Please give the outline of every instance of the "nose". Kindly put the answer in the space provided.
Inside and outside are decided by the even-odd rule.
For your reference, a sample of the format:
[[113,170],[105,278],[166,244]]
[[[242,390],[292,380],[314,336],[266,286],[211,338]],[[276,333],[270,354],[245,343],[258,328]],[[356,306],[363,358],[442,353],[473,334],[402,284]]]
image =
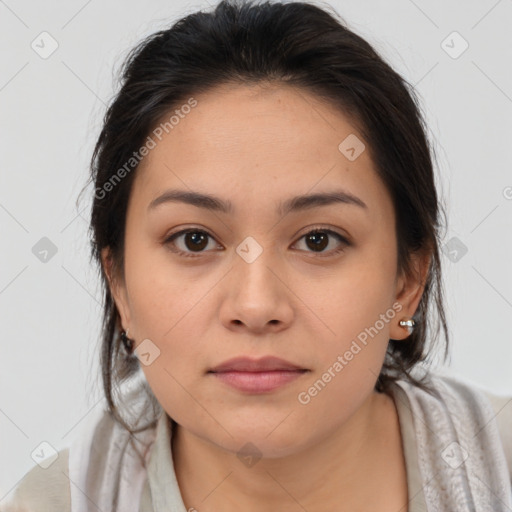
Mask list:
[[293,319],[294,311],[292,299],[293,294],[287,285],[285,276],[269,253],[271,251],[264,251],[257,259],[249,263],[242,258],[237,256],[225,285],[224,299],[220,309],[220,315],[221,321],[226,328],[237,331],[244,331],[256,334],[263,334],[267,332],[277,333],[289,327]]

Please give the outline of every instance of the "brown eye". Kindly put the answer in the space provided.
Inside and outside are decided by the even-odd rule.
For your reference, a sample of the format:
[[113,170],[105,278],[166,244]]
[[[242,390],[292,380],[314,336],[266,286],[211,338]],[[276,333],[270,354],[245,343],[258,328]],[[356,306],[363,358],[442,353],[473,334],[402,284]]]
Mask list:
[[[350,245],[347,239],[338,233],[328,229],[316,229],[302,236],[300,240],[304,239],[305,244],[308,250],[307,252],[315,252],[321,255],[324,253],[327,255],[335,254],[344,250],[345,247]],[[330,244],[332,238],[336,238],[341,245],[337,248],[334,248],[328,251],[324,251]]]
[[324,232],[313,232],[305,236],[305,240],[308,247],[313,249],[315,251],[321,251],[325,249],[328,245],[329,241],[329,235]]
[[187,248],[194,251],[197,250],[201,250],[205,248],[208,244],[208,235],[203,232],[189,232],[184,235],[184,241]]
[[208,247],[208,243],[214,238],[210,234],[205,231],[197,229],[186,229],[173,234],[165,240],[164,244],[171,246],[171,250],[185,256],[190,256],[194,257],[194,252],[198,255],[207,251],[203,250]]

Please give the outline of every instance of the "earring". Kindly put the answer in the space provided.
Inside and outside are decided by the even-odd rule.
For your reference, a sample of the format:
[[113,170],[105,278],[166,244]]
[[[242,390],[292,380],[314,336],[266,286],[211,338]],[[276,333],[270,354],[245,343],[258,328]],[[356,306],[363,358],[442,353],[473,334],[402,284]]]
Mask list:
[[406,328],[409,334],[410,335],[413,331],[414,328],[416,324],[415,320],[412,318],[408,319],[406,319],[400,320],[399,325],[402,327]]
[[133,349],[133,340],[129,338],[128,337],[129,328],[125,331],[121,331],[120,336],[120,338],[128,354],[131,354]]

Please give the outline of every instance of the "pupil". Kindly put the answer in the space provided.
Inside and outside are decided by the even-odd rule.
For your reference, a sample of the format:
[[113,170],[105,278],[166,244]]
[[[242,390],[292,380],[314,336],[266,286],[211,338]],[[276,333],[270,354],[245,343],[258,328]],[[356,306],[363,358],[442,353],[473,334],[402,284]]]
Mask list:
[[[187,248],[192,250],[194,249],[203,249],[207,244],[207,238],[205,233],[196,232],[186,233],[185,241]],[[188,243],[191,239],[193,243],[193,247]]]
[[317,249],[324,249],[328,244],[328,238],[325,233],[312,233],[314,234],[310,234],[307,238],[307,242],[313,242],[313,244],[312,248]]

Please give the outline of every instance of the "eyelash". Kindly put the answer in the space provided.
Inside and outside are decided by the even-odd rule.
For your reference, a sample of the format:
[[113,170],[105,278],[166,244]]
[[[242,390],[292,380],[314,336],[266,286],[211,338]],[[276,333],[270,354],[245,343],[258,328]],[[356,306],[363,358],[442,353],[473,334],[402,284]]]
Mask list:
[[[338,248],[330,251],[326,254],[320,252],[316,253],[313,251],[306,251],[321,257],[329,257],[344,251],[347,246],[348,248],[351,244],[346,238],[331,229],[319,227],[315,227],[303,235],[296,241],[299,241],[309,235],[317,233],[323,233],[331,235],[338,239],[343,244]],[[164,240],[164,245],[174,245],[174,240],[180,236],[190,233],[203,233],[213,239],[215,238],[205,230],[196,228],[187,228],[189,229],[182,230],[172,234]],[[199,257],[206,251],[201,251],[194,253],[184,251],[175,248],[173,249],[169,249],[181,256],[194,258]]]

